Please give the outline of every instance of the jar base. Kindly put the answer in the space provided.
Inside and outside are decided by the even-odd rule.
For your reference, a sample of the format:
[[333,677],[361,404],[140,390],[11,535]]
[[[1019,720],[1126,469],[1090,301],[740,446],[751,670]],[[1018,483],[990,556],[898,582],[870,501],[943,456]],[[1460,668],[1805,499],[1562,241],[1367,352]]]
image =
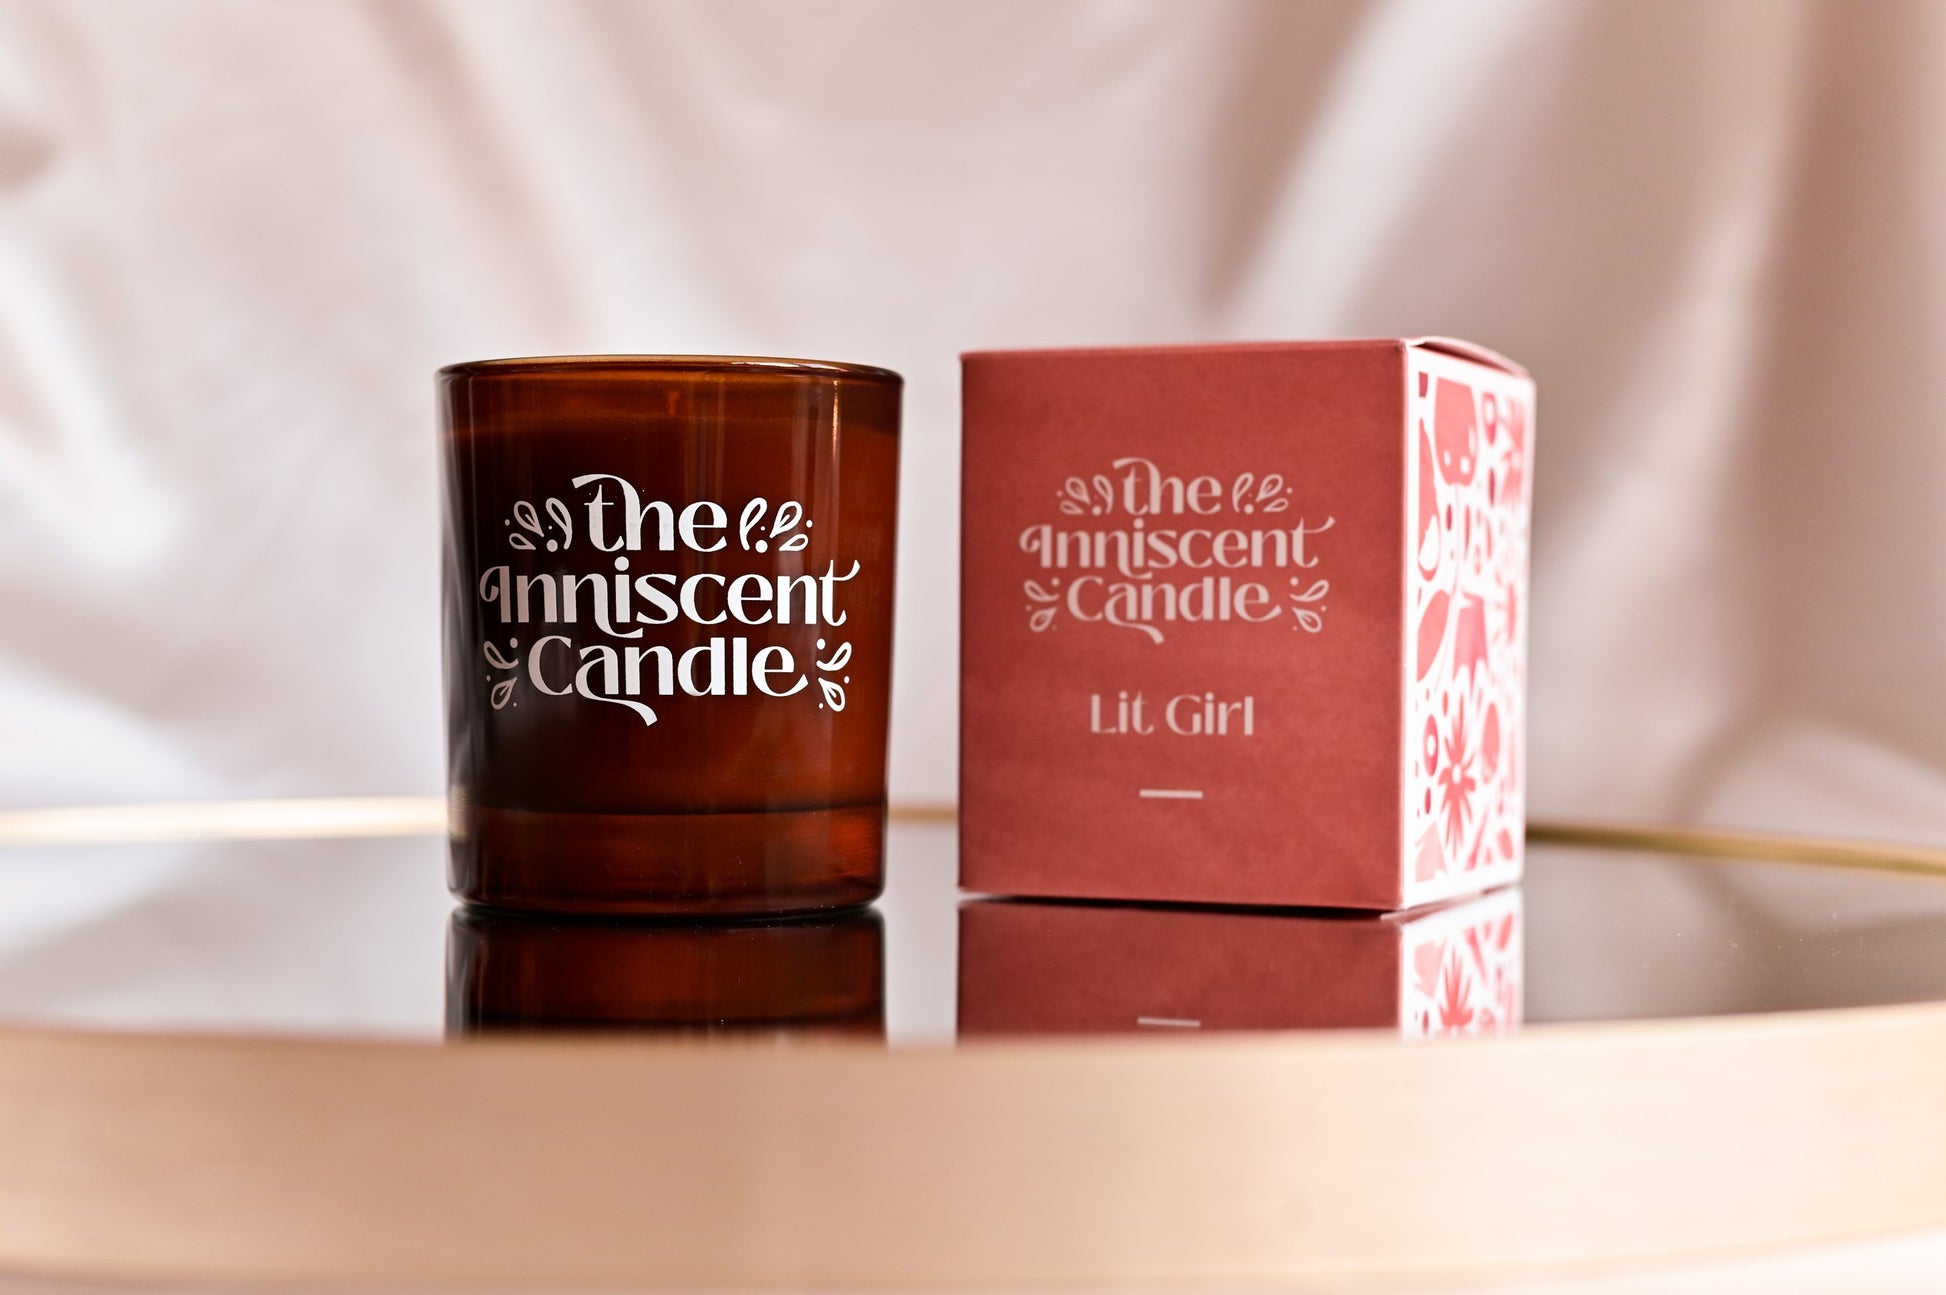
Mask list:
[[450,878],[454,895],[469,903],[510,912],[688,918],[799,914],[855,908],[873,902],[883,889],[885,806],[877,801],[866,805],[739,813],[651,814],[551,813],[469,806],[450,847]]

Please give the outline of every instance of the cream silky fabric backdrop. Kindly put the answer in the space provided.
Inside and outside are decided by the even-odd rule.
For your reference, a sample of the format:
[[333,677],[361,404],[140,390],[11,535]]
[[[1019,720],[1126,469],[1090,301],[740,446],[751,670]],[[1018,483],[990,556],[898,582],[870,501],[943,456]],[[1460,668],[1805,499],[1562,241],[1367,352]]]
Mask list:
[[1619,3],[807,3],[10,3],[0,23],[0,803],[435,790],[441,781],[431,369],[445,361],[505,354],[632,350],[800,354],[888,364],[909,377],[893,790],[906,803],[951,799],[955,716],[957,351],[980,346],[1445,332],[1504,348],[1541,380],[1531,763],[1536,812],[1666,817],[1928,836],[1946,832],[1945,368],[1931,360],[1946,302],[1946,6],[1889,4]]

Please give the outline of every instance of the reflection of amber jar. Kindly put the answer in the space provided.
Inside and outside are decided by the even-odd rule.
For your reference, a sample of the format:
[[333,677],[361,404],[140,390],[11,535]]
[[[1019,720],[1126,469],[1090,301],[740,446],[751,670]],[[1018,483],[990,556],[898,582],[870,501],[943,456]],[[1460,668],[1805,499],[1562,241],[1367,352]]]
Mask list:
[[449,1033],[628,1028],[681,1032],[802,1031],[883,1036],[883,940],[879,915],[869,909],[822,916],[695,924],[571,918],[529,918],[461,909],[453,914],[448,947],[447,1012]]
[[881,890],[896,504],[900,378],[866,366],[734,358],[582,357],[459,364],[440,371],[446,504],[445,583],[449,766],[454,813],[453,886],[463,899],[508,910],[697,916],[803,912],[866,904]]

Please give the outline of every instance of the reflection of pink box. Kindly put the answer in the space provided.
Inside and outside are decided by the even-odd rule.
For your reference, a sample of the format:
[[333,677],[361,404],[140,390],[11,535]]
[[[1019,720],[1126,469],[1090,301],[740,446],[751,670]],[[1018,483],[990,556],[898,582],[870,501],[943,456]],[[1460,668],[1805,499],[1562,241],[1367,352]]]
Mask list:
[[1392,340],[970,354],[964,358],[961,820],[962,884],[987,893],[1117,899],[1402,909],[1510,882],[1521,873],[1525,624],[1533,383],[1512,363],[1461,342]]
[[1021,901],[973,901],[960,910],[959,1030],[963,1034],[1354,1028],[1396,1029],[1412,1037],[1504,1032],[1516,1028],[1521,1018],[1522,936],[1519,891],[1513,888],[1410,914],[1304,914]]

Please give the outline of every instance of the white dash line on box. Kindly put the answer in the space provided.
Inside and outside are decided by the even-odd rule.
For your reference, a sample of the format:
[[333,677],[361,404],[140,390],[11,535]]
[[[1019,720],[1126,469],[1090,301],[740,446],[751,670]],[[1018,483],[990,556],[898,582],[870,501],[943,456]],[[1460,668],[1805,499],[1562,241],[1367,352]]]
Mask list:
[[1193,789],[1173,789],[1143,788],[1138,791],[1139,798],[1156,799],[1202,800],[1204,796],[1204,791]]
[[1137,1016],[1136,1021],[1137,1027],[1193,1029],[1200,1028],[1201,1022],[1195,1019],[1142,1016]]

